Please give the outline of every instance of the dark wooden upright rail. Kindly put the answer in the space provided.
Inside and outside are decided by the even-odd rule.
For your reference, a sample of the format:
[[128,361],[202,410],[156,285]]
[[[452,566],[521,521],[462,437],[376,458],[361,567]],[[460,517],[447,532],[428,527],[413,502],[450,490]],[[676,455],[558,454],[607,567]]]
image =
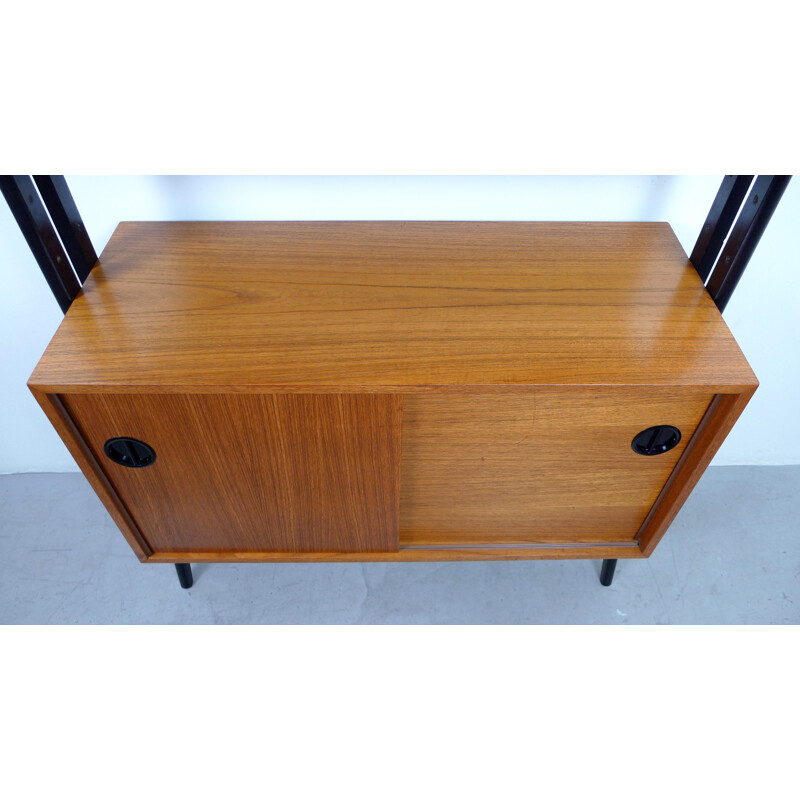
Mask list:
[[0,176],[0,188],[56,300],[65,314],[80,289],[81,283],[76,274],[31,176]]
[[79,213],[64,176],[33,176],[36,185],[74,268],[80,283],[83,284],[97,261],[97,255]]
[[721,312],[725,309],[792,176],[758,176],[752,181],[753,176],[737,176],[731,175],[724,178],[691,256],[691,260],[704,282],[712,298]]

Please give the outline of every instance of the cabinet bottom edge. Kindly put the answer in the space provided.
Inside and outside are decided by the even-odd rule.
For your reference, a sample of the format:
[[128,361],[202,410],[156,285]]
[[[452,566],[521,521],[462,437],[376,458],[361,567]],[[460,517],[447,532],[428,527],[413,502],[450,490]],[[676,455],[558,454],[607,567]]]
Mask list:
[[407,546],[391,552],[305,552],[301,553],[244,551],[163,551],[154,553],[147,559],[148,563],[214,562],[218,563],[275,562],[391,562],[491,560],[603,559],[636,558],[645,557],[637,544],[625,543],[604,543],[600,545],[571,544],[511,545],[497,545],[493,546],[471,545],[461,546],[449,545],[432,547],[418,546]]

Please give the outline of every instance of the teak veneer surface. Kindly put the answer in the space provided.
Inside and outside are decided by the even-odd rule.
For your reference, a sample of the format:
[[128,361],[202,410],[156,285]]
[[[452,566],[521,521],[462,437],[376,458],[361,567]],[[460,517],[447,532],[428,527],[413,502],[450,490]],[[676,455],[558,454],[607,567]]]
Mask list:
[[[121,223],[29,380],[32,391],[140,559],[156,561],[446,560],[649,556],[757,386],[755,377],[668,224],[659,223],[395,222]],[[114,436],[133,436],[154,446],[157,461],[143,470],[122,468],[103,455],[103,443]],[[675,424],[683,434],[678,448],[652,458],[635,455],[629,444],[638,431],[657,424]]]
[[[163,551],[397,552],[400,455],[401,397],[394,395],[257,395],[97,394],[62,395],[61,401],[150,548],[156,554]],[[104,441],[119,434],[147,441],[156,451],[156,461],[144,469],[131,469],[114,463],[103,454]]]
[[[400,545],[434,545],[581,542],[586,543],[633,542],[645,518],[713,399],[713,394],[673,390],[632,391],[594,388],[553,391],[534,395],[478,395],[428,394],[408,395],[404,400],[403,419],[400,520]],[[675,425],[683,432],[678,447],[655,457],[641,457],[631,449],[631,440],[641,429],[664,423]]]
[[140,222],[119,225],[32,376],[30,386],[46,392],[73,391],[341,392],[526,391],[533,385],[627,385],[704,387],[729,394],[747,390],[758,382],[667,223],[388,222]]

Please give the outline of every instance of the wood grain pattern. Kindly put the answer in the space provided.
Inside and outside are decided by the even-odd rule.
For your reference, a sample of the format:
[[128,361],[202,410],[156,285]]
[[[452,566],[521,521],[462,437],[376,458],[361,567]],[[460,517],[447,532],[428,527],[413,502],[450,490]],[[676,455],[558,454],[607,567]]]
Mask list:
[[[401,397],[388,395],[74,395],[63,396],[63,402],[122,501],[126,504],[154,553],[213,550],[224,556],[225,551],[278,551],[298,553],[316,551],[376,552],[397,550],[400,452]],[[114,436],[129,436],[148,442],[157,452],[155,463],[143,469],[132,469],[115,464],[103,454],[103,442]]]
[[754,388],[748,392],[737,395],[719,395],[715,397],[692,439],[637,534],[637,539],[645,557],[651,554],[693,489],[754,393]]
[[30,379],[31,385],[47,391],[346,392],[527,391],[531,385],[624,385],[706,387],[715,392],[738,393],[756,384],[754,376],[668,224],[662,223],[401,222],[330,222],[154,223],[121,223]]
[[[405,398],[402,449],[400,524],[400,546],[560,542],[631,542],[713,398],[710,393],[592,389],[548,392],[529,396],[471,395],[410,395]],[[631,448],[631,441],[639,431],[657,424],[674,424],[683,434],[680,444],[669,452],[651,458],[638,455]]]
[[[255,223],[121,223],[29,380],[29,386],[140,559],[152,561],[404,561],[557,558],[626,558],[649,556],[758,383],[670,227],[662,223],[395,222]],[[155,446],[157,463],[143,470],[124,469],[103,456],[102,443],[116,435],[131,435]],[[669,453],[647,459],[632,452],[629,441],[642,428],[667,422],[683,431],[682,445]]]

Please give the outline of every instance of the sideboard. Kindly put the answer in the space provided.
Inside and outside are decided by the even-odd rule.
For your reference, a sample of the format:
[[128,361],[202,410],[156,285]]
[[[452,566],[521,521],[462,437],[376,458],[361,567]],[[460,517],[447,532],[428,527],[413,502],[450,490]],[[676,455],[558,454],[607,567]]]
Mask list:
[[28,381],[29,387],[141,562],[176,562],[184,586],[191,584],[191,561],[412,561],[593,558],[607,560],[649,557],[757,387],[757,380],[686,254],[667,223],[503,222],[120,222]]

